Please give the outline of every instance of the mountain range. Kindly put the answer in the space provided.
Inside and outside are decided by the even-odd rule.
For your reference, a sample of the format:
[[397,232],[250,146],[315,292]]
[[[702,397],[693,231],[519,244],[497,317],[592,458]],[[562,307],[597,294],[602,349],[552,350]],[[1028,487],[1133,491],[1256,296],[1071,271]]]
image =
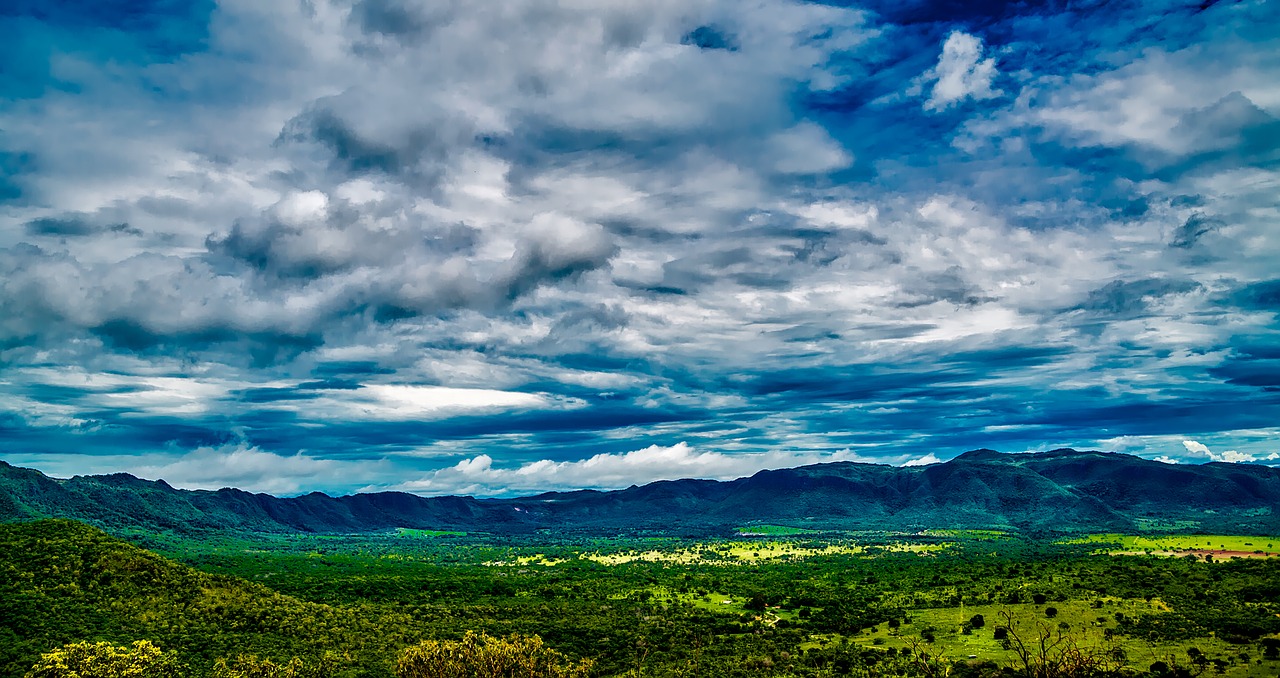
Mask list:
[[926,528],[982,528],[1045,532],[1161,529],[1280,533],[1280,467],[1216,462],[1198,465],[1173,465],[1124,454],[1062,449],[1044,453],[1005,454],[990,450],[973,450],[946,462],[914,467],[838,462],[764,471],[732,481],[690,480],[661,481],[614,491],[554,492],[512,499],[483,499],[456,496],[424,497],[396,491],[333,497],[320,493],[284,498],[229,488],[213,491],[176,489],[161,480],[142,480],[126,473],[53,479],[38,471],[0,462],[0,521],[8,522],[51,517],[73,518],[108,529],[139,529],[196,534],[212,531],[356,533],[387,531],[398,527],[512,534],[549,530],[599,534],[638,530],[694,535],[724,533],[756,523],[825,530],[912,530]]

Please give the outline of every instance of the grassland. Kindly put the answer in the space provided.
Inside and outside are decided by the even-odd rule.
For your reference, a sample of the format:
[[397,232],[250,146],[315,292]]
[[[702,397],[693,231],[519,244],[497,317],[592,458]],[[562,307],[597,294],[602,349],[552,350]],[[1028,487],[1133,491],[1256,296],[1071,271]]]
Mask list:
[[396,534],[403,537],[420,538],[431,538],[451,536],[467,536],[467,532],[443,530],[432,530],[404,528],[396,528]]
[[817,530],[808,529],[776,525],[761,524],[740,527],[736,528],[737,535],[745,537],[777,537],[794,536],[818,534]]
[[[952,660],[976,658],[1007,664],[1016,661],[1016,652],[995,638],[995,627],[1009,627],[1026,639],[1035,638],[1041,632],[1069,635],[1073,642],[1091,651],[1122,657],[1127,664],[1140,669],[1160,661],[1174,666],[1190,664],[1188,650],[1197,650],[1204,656],[1220,657],[1227,663],[1222,673],[1250,677],[1275,676],[1280,669],[1280,660],[1264,660],[1248,648],[1211,636],[1185,640],[1154,641],[1126,636],[1116,620],[1117,613],[1130,617],[1170,613],[1170,606],[1160,600],[1100,598],[1101,607],[1096,607],[1094,602],[1076,601],[1049,602],[1045,604],[979,605],[940,609],[911,610],[908,622],[895,629],[882,623],[849,640],[860,646],[899,649],[923,645],[936,654]],[[979,614],[984,618],[984,626],[965,633],[965,623]],[[839,637],[824,639],[828,642],[841,642]],[[921,644],[921,635],[934,639]],[[1057,611],[1053,617],[1046,616],[1046,610]]]
[[1096,534],[1070,539],[1067,543],[1098,545],[1097,553],[1116,555],[1131,555],[1144,554],[1170,556],[1191,556],[1203,559],[1207,556],[1211,559],[1238,557],[1280,557],[1280,536],[1252,535],[1128,535],[1112,534]]

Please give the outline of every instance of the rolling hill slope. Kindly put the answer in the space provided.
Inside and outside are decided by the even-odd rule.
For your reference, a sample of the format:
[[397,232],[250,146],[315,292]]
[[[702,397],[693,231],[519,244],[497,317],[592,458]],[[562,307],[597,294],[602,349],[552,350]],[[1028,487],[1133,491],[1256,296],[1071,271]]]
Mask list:
[[0,525],[0,666],[0,678],[19,678],[41,654],[70,641],[89,639],[125,644],[137,640],[153,640],[164,648],[177,650],[182,664],[205,676],[216,659],[256,653],[282,663],[296,656],[315,662],[326,651],[349,653],[346,661],[376,667],[388,665],[381,673],[388,676],[396,651],[418,639],[399,632],[410,624],[363,617],[349,610],[298,600],[236,577],[207,574],[119,540],[89,526],[64,519]]
[[1048,531],[1135,529],[1154,520],[1188,529],[1280,532],[1280,469],[1248,464],[1171,465],[1122,454],[1062,450],[1033,454],[1003,454],[989,450],[971,451],[945,463],[911,468],[844,462],[768,471],[731,481],[687,480],[663,481],[621,490],[561,492],[514,499],[478,499],[470,497],[421,497],[396,491],[336,497],[316,493],[287,499],[235,490],[189,491],[123,474],[56,479],[0,462],[0,520],[10,521],[49,517],[74,518],[107,528],[135,528],[195,533],[214,530],[343,533],[380,531],[401,527],[516,533],[548,529],[605,532],[634,529],[675,531],[690,534],[722,532],[756,521],[825,529],[997,528]]

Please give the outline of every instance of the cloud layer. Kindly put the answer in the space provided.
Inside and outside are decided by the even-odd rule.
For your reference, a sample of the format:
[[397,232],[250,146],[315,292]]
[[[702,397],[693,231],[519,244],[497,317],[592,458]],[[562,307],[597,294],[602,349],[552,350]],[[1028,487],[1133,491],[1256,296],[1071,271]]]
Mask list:
[[1181,444],[1188,439],[1259,462],[1280,450],[1280,287],[1276,195],[1280,188],[1280,48],[1276,7],[1262,0],[1187,6],[1150,2],[1070,8],[997,4],[738,2],[574,3],[516,0],[482,13],[470,4],[408,0],[223,1],[214,5],[149,3],[118,13],[110,1],[86,15],[22,4],[0,13],[0,33],[28,36],[1,48],[0,147],[0,437],[6,459],[66,473],[121,469],[171,475],[193,485],[233,482],[284,492],[402,486],[425,492],[509,493],[578,486],[611,487],[678,475],[716,477],[849,455],[903,464],[983,446],[1014,451],[1076,445],[1201,462],[1217,456]]

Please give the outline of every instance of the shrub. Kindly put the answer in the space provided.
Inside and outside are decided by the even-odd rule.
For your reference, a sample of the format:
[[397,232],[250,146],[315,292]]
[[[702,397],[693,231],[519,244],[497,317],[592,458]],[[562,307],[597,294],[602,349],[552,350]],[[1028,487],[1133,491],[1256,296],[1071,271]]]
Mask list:
[[165,652],[151,642],[143,640],[128,646],[117,645],[107,642],[81,642],[65,645],[42,655],[40,659],[26,674],[26,678],[174,678],[180,675],[175,653]]
[[461,641],[425,641],[402,652],[395,672],[399,678],[584,678],[590,669],[590,662],[574,662],[561,653],[545,645],[539,636],[522,636],[514,634],[505,638],[498,638],[469,631]]
[[331,653],[327,653],[320,661],[312,664],[304,663],[302,659],[295,657],[286,663],[278,664],[267,658],[260,658],[255,655],[241,655],[230,660],[221,658],[215,663],[211,678],[327,678],[335,673],[335,658]]

